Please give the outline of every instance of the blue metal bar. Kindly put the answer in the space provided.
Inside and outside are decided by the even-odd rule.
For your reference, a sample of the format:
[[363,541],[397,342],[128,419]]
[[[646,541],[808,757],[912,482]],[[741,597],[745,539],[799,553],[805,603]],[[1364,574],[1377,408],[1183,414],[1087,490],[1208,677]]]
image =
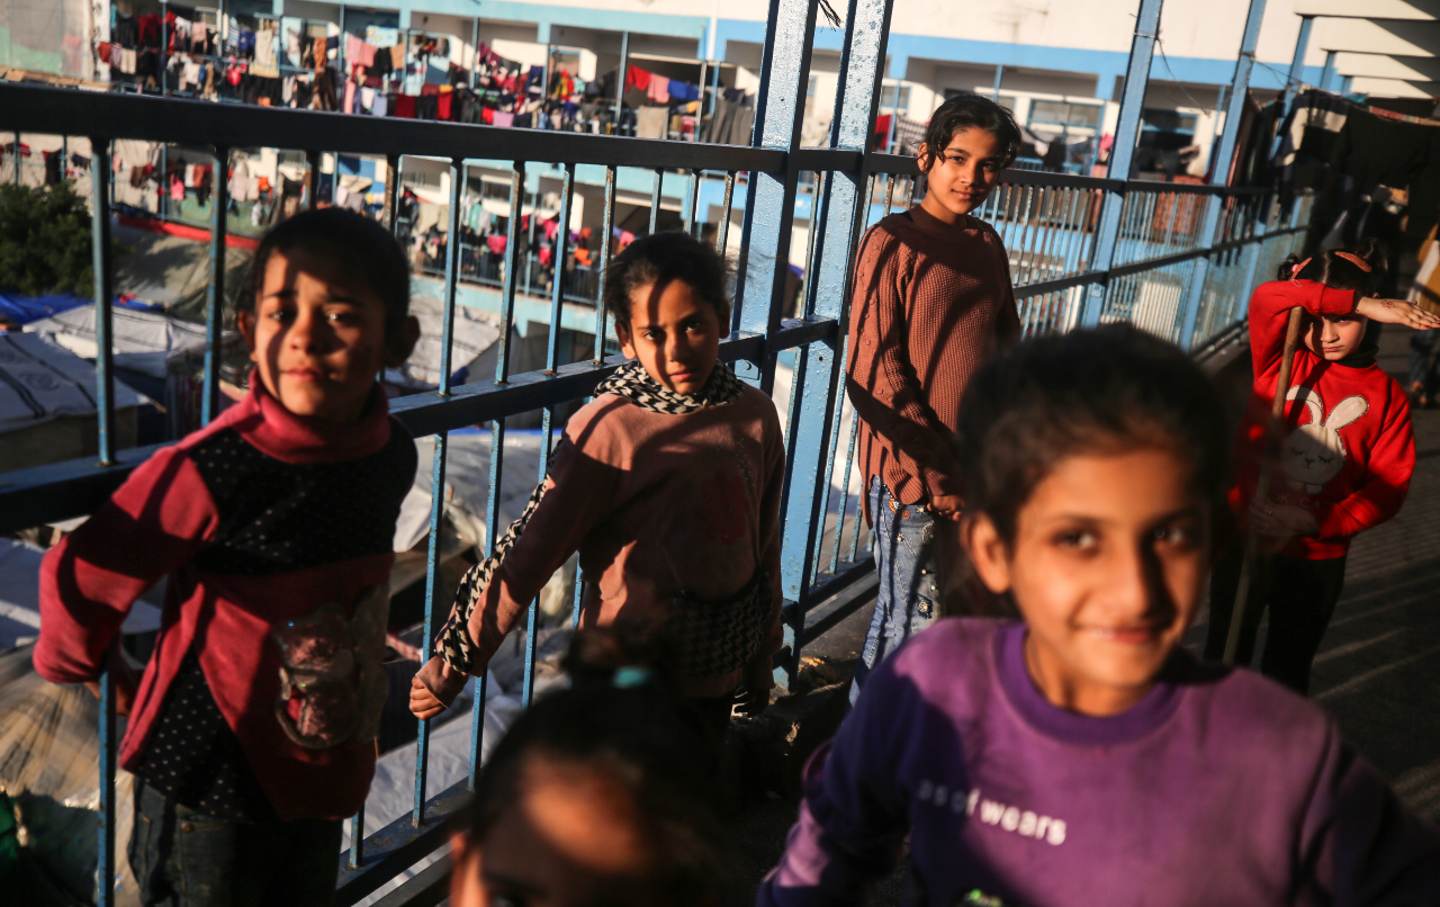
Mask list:
[[653,185],[649,215],[648,232],[653,235],[657,230],[659,213],[661,204],[664,173],[662,168],[656,168]]
[[114,892],[117,869],[115,858],[116,799],[115,786],[117,719],[115,707],[115,691],[111,672],[108,668],[99,675],[98,783],[100,822],[97,852],[97,904],[101,907],[110,907],[115,903]]
[[307,149],[305,153],[307,161],[307,207],[313,209],[317,207],[319,182],[321,173],[321,158],[319,150]]
[[93,159],[91,165],[92,191],[92,262],[94,299],[96,307],[96,357],[98,448],[98,458],[101,466],[115,463],[113,353],[112,324],[113,288],[112,260],[110,234],[109,187],[111,176],[111,140],[104,137],[91,137]]
[[1290,67],[1287,76],[1287,81],[1284,93],[1284,104],[1281,111],[1288,111],[1300,85],[1304,61],[1314,21],[1314,17],[1310,15],[1302,15],[1295,48]]
[[722,257],[726,257],[728,252],[728,239],[731,221],[733,214],[733,197],[736,174],[732,171],[726,173],[724,192],[722,204],[723,208],[723,215],[718,226],[717,249]]
[[595,305],[595,320],[592,362],[597,366],[604,361],[607,330],[607,312],[605,297],[614,224],[616,172],[614,167],[607,167],[605,174],[602,228],[599,254],[594,263],[597,273],[597,295]]
[[[1249,82],[1254,63],[1254,55],[1265,10],[1265,0],[1250,0],[1245,26],[1237,58],[1222,136],[1210,165],[1211,183],[1220,187],[1228,184],[1231,164],[1238,138],[1245,103],[1248,97]],[[1191,349],[1209,267],[1209,257],[1200,257],[1195,264],[1184,301],[1183,320],[1178,341],[1182,349]],[[1225,201],[1224,196],[1207,199],[1205,217],[1196,240],[1201,247],[1215,244]]]
[[525,180],[524,161],[513,162],[511,177],[511,207],[507,228],[507,239],[501,310],[500,314],[501,330],[497,343],[497,356],[495,378],[496,383],[503,384],[508,380],[510,369],[511,344],[514,319],[515,298],[519,279],[518,268],[519,262],[518,247]]
[[996,67],[992,90],[994,99],[999,104],[1004,74],[1004,64],[997,64]]
[[382,214],[385,225],[393,234],[395,230],[398,213],[397,209],[401,179],[401,157],[397,154],[386,155],[387,166],[386,171],[385,198]]
[[692,236],[696,235],[696,226],[698,218],[699,193],[701,177],[700,171],[693,170],[689,178],[689,184],[688,203],[686,215],[686,232]]
[[364,863],[364,818],[365,810],[363,802],[356,814],[349,819],[350,835],[350,845],[347,856],[347,866],[352,869],[357,869]]
[[[748,227],[749,250],[745,266],[747,276],[741,308],[741,329],[768,335],[778,328],[784,314],[781,304],[785,298],[797,175],[794,162],[789,160],[783,174],[752,173],[746,198],[753,201],[753,218]],[[757,132],[761,146],[773,149],[799,148],[804,94],[810,63],[817,5],[813,3],[787,3],[782,0],[771,0],[763,109],[757,104]],[[759,374],[745,376],[758,379],[759,387],[768,393],[773,383],[775,356],[771,352],[759,366]]]
[[1336,51],[1332,50],[1327,50],[1323,67],[1317,88],[1328,91],[1331,80],[1335,72],[1335,59]]
[[[218,412],[219,384],[219,371],[222,355],[224,286],[226,266],[227,209],[229,204],[227,174],[230,149],[220,146],[214,148],[215,169],[211,205],[210,280],[207,290],[206,335],[202,397],[201,426],[208,425]],[[240,299],[240,305],[254,305],[255,299]]]
[[[793,641],[787,672],[791,681],[798,672],[807,592],[811,584],[815,552],[824,529],[826,498],[831,476],[826,461],[833,458],[830,435],[840,407],[837,395],[843,363],[840,354],[845,345],[838,337],[829,344],[812,344],[801,352],[806,371],[815,373],[817,379],[795,387],[798,398],[790,428],[792,457],[783,502],[782,594],[788,599],[802,602],[789,626]],[[892,0],[851,0],[846,17],[846,34],[830,142],[837,148],[865,148],[875,113],[892,9]],[[847,321],[850,268],[863,215],[859,206],[865,177],[863,166],[853,171],[833,171],[813,215],[812,230],[818,237],[813,270],[807,277],[814,285],[810,316],[834,320],[843,328]],[[778,225],[781,235],[762,236],[760,248],[772,253],[776,271],[784,274],[790,225],[782,210]],[[779,194],[772,178],[762,177],[756,194],[771,201]],[[800,52],[798,84],[804,85],[809,63],[807,45]],[[806,34],[814,28],[814,6],[810,5]],[[796,111],[771,108],[772,113],[794,118]],[[790,134],[798,142],[798,121]],[[779,297],[784,284],[777,284],[773,292]],[[769,139],[771,124],[767,117],[765,136]]]
[[[1140,0],[1124,84],[1124,88],[1107,175],[1112,179],[1128,180],[1131,171],[1155,43],[1159,29],[1162,0]],[[1114,260],[1124,196],[1122,189],[1108,192],[1102,206],[1096,237],[1096,249],[1092,261],[1092,270],[1108,271]],[[1090,326],[1098,324],[1107,298],[1107,284],[1099,283],[1090,286],[1081,313],[1081,325]]]
[[[445,268],[445,298],[443,310],[438,395],[447,398],[451,394],[453,331],[460,252],[460,210],[465,178],[465,165],[463,159],[452,159],[450,166],[450,196]],[[442,431],[434,436],[431,481],[431,500],[422,638],[427,646],[433,642],[438,607],[444,600],[438,587],[445,497],[445,477],[449,435]],[[424,822],[430,729],[429,721],[418,721],[414,796],[412,823],[418,829]]]
[[623,31],[621,37],[621,44],[618,68],[616,75],[616,81],[614,111],[614,125],[616,134],[619,134],[620,124],[623,107],[623,96],[629,60],[629,43],[630,35],[629,31]]

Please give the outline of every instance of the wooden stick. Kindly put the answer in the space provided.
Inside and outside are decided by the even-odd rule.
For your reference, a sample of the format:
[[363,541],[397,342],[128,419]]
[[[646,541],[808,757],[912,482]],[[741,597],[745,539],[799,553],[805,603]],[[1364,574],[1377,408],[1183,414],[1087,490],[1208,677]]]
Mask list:
[[[1258,552],[1255,532],[1247,531],[1240,575],[1222,660],[1226,664],[1233,664],[1237,653],[1241,630],[1254,583],[1253,573]],[[1271,408],[1272,418],[1283,422],[1285,407],[1293,361],[1298,346],[1305,310],[1297,306],[1290,311],[1274,399]],[[1269,472],[1262,460],[1261,470],[1257,483],[1254,500],[1263,501],[1269,493]]]

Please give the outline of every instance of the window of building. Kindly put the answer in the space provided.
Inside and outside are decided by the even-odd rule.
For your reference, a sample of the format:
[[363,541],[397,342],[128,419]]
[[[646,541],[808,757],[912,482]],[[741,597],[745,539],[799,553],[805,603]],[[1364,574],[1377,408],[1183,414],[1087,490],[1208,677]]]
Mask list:
[[1141,129],[1134,161],[1134,170],[1138,173],[1157,173],[1175,175],[1186,171],[1189,163],[1198,152],[1196,138],[1198,115],[1174,110],[1147,108],[1142,110]]
[[[910,88],[909,84],[886,81],[882,87],[879,105],[881,110],[890,111],[907,111],[910,105]],[[898,100],[896,91],[897,84],[899,89]]]
[[1028,123],[1032,126],[1057,126],[1065,129],[1078,128],[1099,130],[1102,121],[1103,105],[1095,103],[1043,100],[1032,100]]

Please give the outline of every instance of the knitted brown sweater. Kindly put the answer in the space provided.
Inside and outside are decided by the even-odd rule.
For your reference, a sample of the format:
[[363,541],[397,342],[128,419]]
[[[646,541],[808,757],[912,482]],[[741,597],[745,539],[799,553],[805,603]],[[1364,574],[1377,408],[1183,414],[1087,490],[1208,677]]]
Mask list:
[[861,418],[858,464],[866,480],[878,476],[901,503],[920,504],[936,496],[960,494],[952,436],[957,426],[961,399],[972,374],[998,349],[1019,339],[1020,325],[1005,251],[997,232],[984,222],[968,216],[952,227],[917,207],[885,218],[869,230],[860,247],[851,303],[847,392]]

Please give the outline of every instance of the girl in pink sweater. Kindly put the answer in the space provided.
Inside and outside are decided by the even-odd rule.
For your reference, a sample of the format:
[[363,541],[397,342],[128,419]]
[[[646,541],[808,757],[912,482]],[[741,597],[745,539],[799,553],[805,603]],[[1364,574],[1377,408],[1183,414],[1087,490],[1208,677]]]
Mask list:
[[489,559],[465,574],[448,620],[434,642],[434,655],[413,679],[409,707],[418,718],[432,718],[451,703],[470,676],[483,674],[492,655],[552,574],[578,549],[584,578],[581,625],[618,624],[659,638],[665,658],[660,667],[682,697],[692,700],[721,727],[739,690],[752,708],[768,700],[772,660],[780,645],[779,516],[784,450],[777,414],[769,396],[741,382],[718,357],[719,340],[729,319],[722,261],[710,247],[682,233],[664,233],[638,240],[617,257],[607,279],[606,303],[628,362],[596,388],[595,398],[572,417],[551,459],[549,473]]

